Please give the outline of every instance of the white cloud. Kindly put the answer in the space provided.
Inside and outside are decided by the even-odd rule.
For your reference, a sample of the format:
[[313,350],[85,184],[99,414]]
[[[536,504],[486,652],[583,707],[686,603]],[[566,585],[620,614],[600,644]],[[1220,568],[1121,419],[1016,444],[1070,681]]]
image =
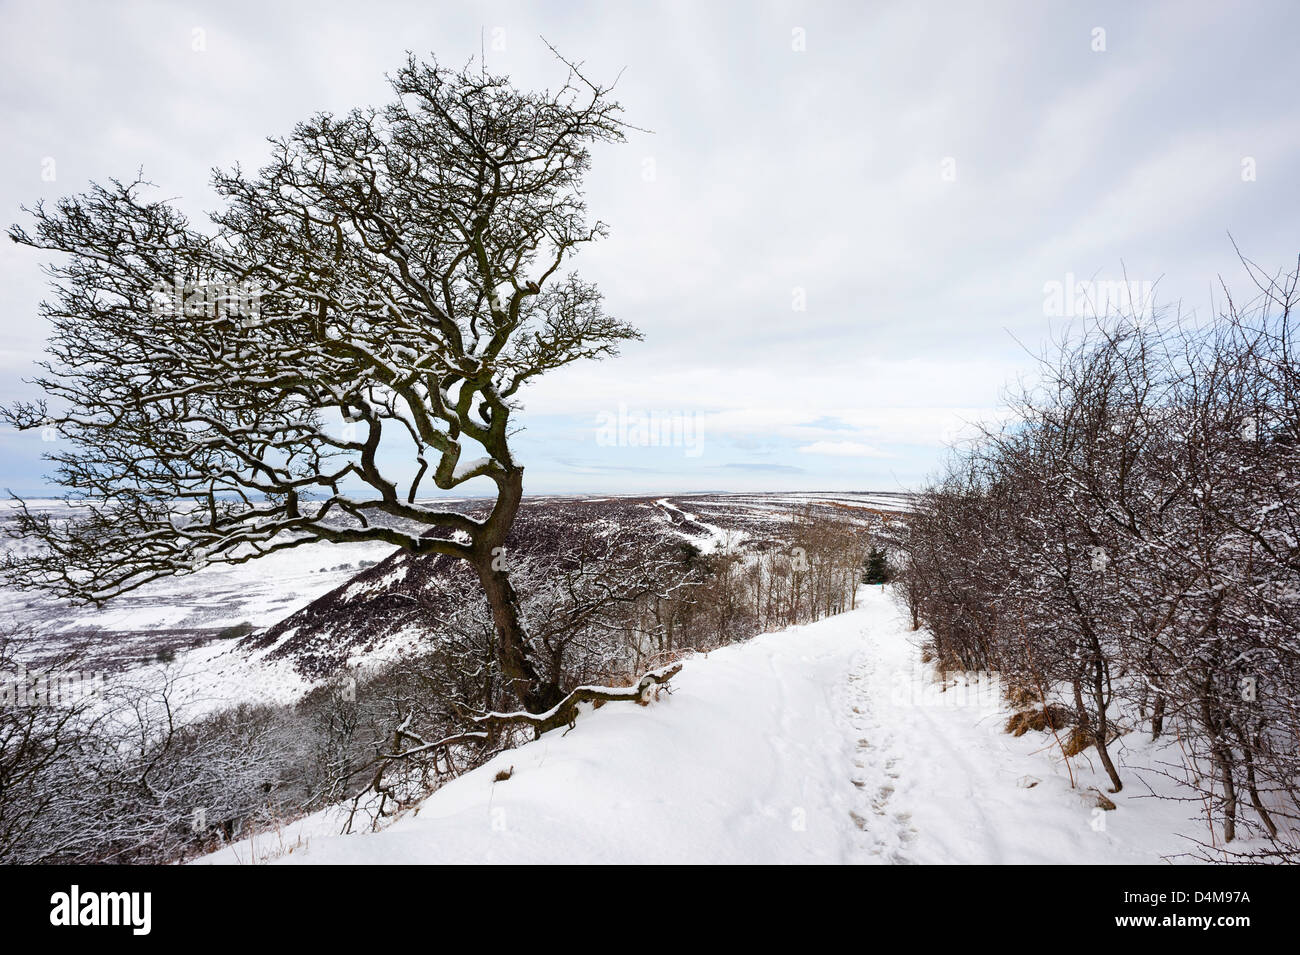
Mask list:
[[[510,0],[487,7],[394,1],[381,17],[357,20],[345,3],[321,0],[306,19],[296,7],[232,0],[196,18],[182,7],[12,4],[0,42],[0,116],[11,135],[0,161],[0,209],[81,190],[87,178],[131,175],[138,167],[191,213],[215,205],[204,185],[211,165],[258,164],[273,136],[314,112],[384,102],[384,78],[410,49],[458,64],[479,53],[481,28],[502,29],[506,48],[488,50],[488,66],[529,87],[555,83],[555,67],[539,33],[602,79],[623,73],[617,90],[630,122],[656,132],[594,150],[586,200],[613,235],[575,260],[584,277],[599,283],[612,313],[639,326],[647,337],[616,360],[564,369],[527,390],[521,423],[532,437],[569,446],[599,411],[627,407],[696,413],[713,449],[749,448],[777,463],[806,447],[872,448],[889,461],[939,462],[943,446],[997,415],[1001,387],[1033,365],[1016,340],[1035,352],[1051,332],[1043,307],[1044,282],[1079,277],[1160,279],[1160,299],[1202,307],[1219,271],[1235,288],[1242,278],[1225,233],[1266,269],[1294,261],[1300,209],[1300,125],[1292,91],[1300,86],[1300,60],[1291,54],[1300,12],[1289,2],[1255,4],[1248,18],[1216,5],[1100,3],[1083,14],[1063,6],[959,7],[937,18],[924,7],[849,2],[756,7],[748,3],[548,6]],[[38,255],[6,243],[0,246],[0,402],[35,396],[25,383],[44,336],[34,309],[44,290]],[[866,469],[872,455],[808,451],[797,456],[812,488],[837,469]],[[9,459],[0,478],[28,487],[42,468],[33,450]],[[716,486],[727,460],[678,463]],[[1242,183],[1239,164],[1246,155],[1258,159],[1259,181]],[[790,27],[807,28],[807,52],[790,51]],[[1090,52],[1090,31],[1107,27],[1108,52]],[[40,162],[58,159],[58,183],[41,181]],[[207,52],[191,51],[191,30],[207,28]],[[956,160],[956,181],[939,178],[945,156]],[[792,288],[806,290],[807,311],[792,310]],[[655,159],[655,181],[642,178],[645,158]]]
[[864,443],[852,441],[818,441],[797,449],[800,453],[846,457],[860,457],[881,458],[891,456],[885,452]]

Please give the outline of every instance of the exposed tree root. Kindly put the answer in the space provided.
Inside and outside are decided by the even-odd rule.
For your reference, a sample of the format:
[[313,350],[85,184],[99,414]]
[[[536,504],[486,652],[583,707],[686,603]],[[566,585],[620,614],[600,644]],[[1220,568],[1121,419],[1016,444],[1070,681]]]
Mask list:
[[646,704],[652,690],[665,684],[680,671],[682,664],[678,663],[645,673],[634,687],[621,688],[594,686],[579,686],[548,711],[538,714],[522,711],[503,713],[490,713],[474,718],[477,725],[489,727],[493,731],[520,724],[532,726],[536,738],[548,731],[563,726],[573,727],[581,703],[627,701]]

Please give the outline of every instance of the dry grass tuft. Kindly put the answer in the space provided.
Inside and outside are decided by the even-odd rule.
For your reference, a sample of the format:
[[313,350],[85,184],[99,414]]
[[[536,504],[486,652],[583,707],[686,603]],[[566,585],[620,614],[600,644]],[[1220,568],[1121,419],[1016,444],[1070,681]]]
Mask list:
[[1052,704],[1045,708],[1035,707],[1015,712],[1007,721],[1005,731],[1019,737],[1031,730],[1040,731],[1061,729],[1074,724],[1074,714],[1067,708],[1058,704]]

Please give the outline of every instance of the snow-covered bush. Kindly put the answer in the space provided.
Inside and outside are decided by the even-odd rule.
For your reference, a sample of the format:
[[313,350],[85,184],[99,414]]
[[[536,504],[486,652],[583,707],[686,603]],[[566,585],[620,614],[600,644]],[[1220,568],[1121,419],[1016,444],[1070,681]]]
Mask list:
[[1278,280],[1259,278],[1257,299],[1200,328],[1185,322],[1117,318],[1099,323],[1044,362],[1039,385],[1016,397],[1014,420],[953,460],[948,473],[922,496],[907,525],[903,589],[916,621],[929,629],[932,653],[943,666],[999,670],[1030,699],[1058,693],[1074,703],[1078,736],[1092,744],[1117,791],[1124,782],[1108,751],[1117,712],[1158,738],[1174,724],[1185,751],[1184,778],[1211,807],[1224,843],[1245,832],[1273,846],[1264,854],[1300,859],[1300,752],[1300,543],[1300,368],[1294,350],[1297,273]]

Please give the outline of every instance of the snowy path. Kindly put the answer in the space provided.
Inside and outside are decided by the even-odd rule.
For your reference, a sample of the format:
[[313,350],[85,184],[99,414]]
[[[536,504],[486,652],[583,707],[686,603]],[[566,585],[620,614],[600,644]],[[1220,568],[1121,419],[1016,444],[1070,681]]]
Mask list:
[[[1117,795],[1121,807],[1103,820],[1071,789],[1062,767],[1046,751],[1047,736],[1031,733],[1017,740],[1001,732],[1002,714],[995,693],[938,687],[919,662],[914,640],[889,595],[864,587],[859,609],[812,625],[756,638],[691,660],[674,682],[675,693],[645,708],[614,704],[583,714],[567,736],[557,732],[506,754],[444,787],[413,813],[379,834],[330,836],[323,820],[307,820],[284,833],[225,849],[206,861],[237,862],[271,853],[280,861],[314,863],[548,862],[639,863],[689,862],[868,863],[1152,862],[1181,848],[1167,804]],[[511,768],[510,779],[495,782],[497,771]],[[276,847],[300,844],[291,855]]]

